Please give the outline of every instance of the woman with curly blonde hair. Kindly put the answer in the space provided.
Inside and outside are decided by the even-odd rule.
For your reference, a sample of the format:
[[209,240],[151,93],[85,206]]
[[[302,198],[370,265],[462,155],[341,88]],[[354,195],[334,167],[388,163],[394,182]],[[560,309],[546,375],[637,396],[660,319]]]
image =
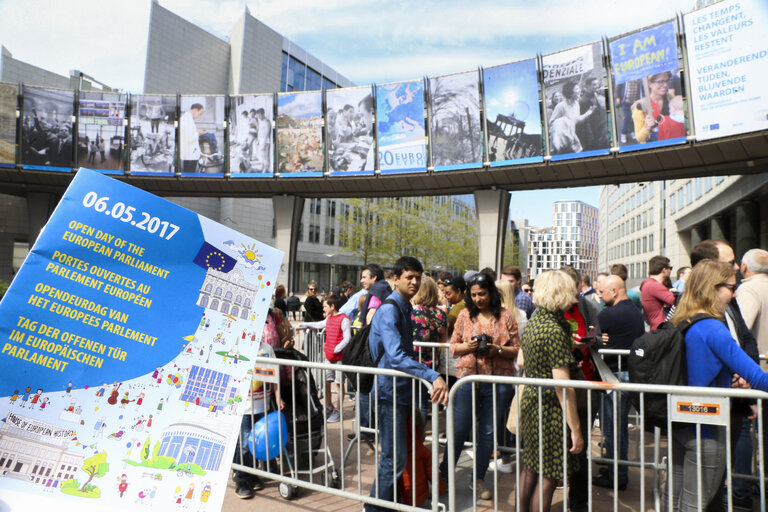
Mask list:
[[[730,388],[734,374],[741,376],[754,389],[768,391],[768,375],[745,353],[734,339],[724,320],[725,308],[735,295],[736,278],[731,264],[710,259],[706,259],[699,262],[693,269],[686,283],[685,289],[671,322],[679,328],[685,329],[685,351],[689,386]],[[699,497],[705,510],[715,496],[725,473],[727,437],[725,427],[708,425],[702,425],[700,443],[701,461],[697,463],[697,437],[694,429],[687,425],[679,425],[672,431],[673,461],[672,486],[674,510],[697,510]],[[701,471],[702,487],[698,488],[697,475],[699,467]],[[668,487],[663,502],[665,506],[668,502]]]

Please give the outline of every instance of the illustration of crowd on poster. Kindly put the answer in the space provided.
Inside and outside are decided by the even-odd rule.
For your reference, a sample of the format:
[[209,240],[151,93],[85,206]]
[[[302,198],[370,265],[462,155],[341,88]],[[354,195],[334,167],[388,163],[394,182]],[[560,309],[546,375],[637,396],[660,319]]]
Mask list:
[[341,174],[345,175],[356,174],[373,174],[375,167],[373,137],[373,126],[374,112],[372,91],[371,87],[361,87],[330,90],[326,92],[327,126],[329,153],[329,169],[331,174]]
[[23,93],[24,95],[22,121],[22,164],[29,166],[45,166],[69,171],[72,167],[74,158],[73,135],[74,92],[69,90],[43,89],[24,85]]
[[424,88],[423,81],[409,81],[390,84],[378,85],[376,90],[378,149],[379,166],[382,173],[408,172],[426,171],[427,160],[426,156],[424,110]]
[[16,126],[16,117],[18,88],[16,84],[0,83],[0,166],[15,164]]
[[763,0],[728,0],[685,15],[684,18],[689,69],[691,70],[691,89],[694,124],[697,140],[704,140],[760,130],[768,128],[768,92],[765,87],[768,82],[768,50],[764,45],[765,29],[768,24],[768,4]]
[[630,151],[647,147],[671,145],[684,142],[686,138],[686,116],[678,64],[677,40],[674,20],[610,41],[611,69],[614,82],[614,98],[618,113],[619,139],[620,151]]
[[198,510],[221,510],[241,422],[240,407],[251,386],[254,367],[248,362],[259,353],[261,334],[283,253],[169,202],[94,171],[81,169],[74,179],[0,304],[0,443],[3,461],[0,494],[12,510],[37,510],[53,505],[79,511],[134,510],[137,504],[170,510],[173,504]]
[[179,143],[179,155],[182,175],[189,174],[206,174],[223,175],[224,151],[224,129],[225,113],[224,96],[182,96],[180,100]]
[[488,156],[491,166],[528,163],[542,161],[543,157],[542,135],[536,60],[530,59],[518,62],[484,69],[483,74],[488,137]]
[[240,95],[231,97],[229,128],[230,173],[235,176],[242,175],[273,175],[273,94],[264,95]]
[[278,95],[277,126],[278,171],[282,174],[298,176],[307,176],[322,175],[323,169],[323,154],[322,131],[323,122],[322,103],[322,96],[320,91],[314,92],[288,93]]
[[480,108],[479,77],[476,71],[449,75],[429,79],[430,131],[433,164],[436,170],[444,170],[481,167],[483,148],[480,122]]
[[609,152],[609,136],[605,97],[605,85],[603,79],[602,50],[601,42],[595,43],[548,55],[543,57],[543,77],[548,125],[549,147],[554,160],[605,154]]
[[123,161],[125,137],[125,130],[126,96],[121,94],[114,94],[95,92],[80,92],[78,124],[78,148],[77,152],[78,166],[93,169],[119,171],[124,169]]
[[174,163],[176,143],[175,132],[176,110],[177,104],[175,95],[131,95],[130,133],[131,157],[131,173],[140,175],[145,174],[166,175],[174,173]]

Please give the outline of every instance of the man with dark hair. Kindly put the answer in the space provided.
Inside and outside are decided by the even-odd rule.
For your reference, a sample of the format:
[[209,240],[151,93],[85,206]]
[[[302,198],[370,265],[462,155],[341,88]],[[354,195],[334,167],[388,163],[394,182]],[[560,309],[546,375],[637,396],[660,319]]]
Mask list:
[[522,275],[520,270],[517,266],[509,265],[503,268],[501,272],[501,279],[512,282],[515,290],[515,303],[518,308],[525,313],[528,319],[530,319],[535,309],[531,296],[522,291]]
[[[368,293],[372,285],[378,281],[383,280],[383,270],[378,264],[369,264],[362,267],[360,284],[363,288],[348,298],[347,302],[339,309],[339,313],[347,315],[352,320],[356,319],[359,313],[357,309],[360,297]],[[369,300],[366,300],[364,311],[366,311]]]
[[649,269],[649,277],[642,282],[640,286],[642,306],[651,330],[655,330],[664,322],[666,315],[664,308],[673,306],[675,300],[675,296],[665,284],[669,279],[670,274],[673,267],[670,264],[670,260],[664,256],[658,255],[651,258],[648,265]]
[[[446,404],[448,397],[448,386],[439,374],[418,361],[413,346],[413,333],[410,301],[419,289],[423,267],[417,258],[405,256],[397,260],[393,268],[395,289],[387,300],[392,300],[397,304],[383,303],[372,319],[369,340],[370,355],[375,361],[380,357],[378,367],[398,370],[433,383],[432,402]],[[407,437],[408,418],[412,407],[412,384],[419,386],[418,381],[402,378],[395,383],[392,377],[380,376],[377,380],[377,410],[379,439],[381,447],[378,468],[378,485],[374,482],[369,496],[395,502],[395,486],[407,463],[410,441]],[[365,510],[370,511],[387,510],[367,503]]]
[[493,269],[489,267],[485,267],[479,272],[485,274],[491,278],[494,282],[497,280],[497,275],[494,269]]
[[[731,248],[724,242],[712,240],[704,240],[695,246],[692,250],[690,255],[691,265],[693,267],[700,261],[704,259],[720,260],[720,244],[725,246],[724,250],[726,251]],[[732,248],[730,253],[733,254]]]

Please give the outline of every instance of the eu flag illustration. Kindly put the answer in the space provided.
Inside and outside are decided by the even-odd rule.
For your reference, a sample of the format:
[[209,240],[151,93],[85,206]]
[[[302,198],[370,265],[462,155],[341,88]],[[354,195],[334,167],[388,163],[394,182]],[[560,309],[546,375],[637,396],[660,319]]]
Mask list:
[[231,257],[207,242],[204,242],[202,246],[194,260],[194,263],[205,269],[212,268],[218,271],[226,273],[233,269],[236,263],[236,259]]

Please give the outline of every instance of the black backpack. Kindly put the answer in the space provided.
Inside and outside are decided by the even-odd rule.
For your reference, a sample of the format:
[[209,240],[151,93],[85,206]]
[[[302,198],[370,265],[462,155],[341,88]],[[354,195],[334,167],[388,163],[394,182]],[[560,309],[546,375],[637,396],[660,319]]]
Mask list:
[[[369,339],[371,323],[367,323],[354,334],[342,353],[342,364],[347,365],[376,368],[384,354],[383,349],[375,361],[372,358],[369,345]],[[349,380],[353,387],[358,387],[360,393],[367,394],[371,392],[373,386],[375,375],[364,373],[352,373],[344,372],[345,378]],[[392,304],[400,312],[399,307],[393,299],[387,299],[381,304]],[[359,388],[358,385],[358,375],[359,377]]]
[[[670,322],[664,322],[655,330],[647,332],[636,339],[631,345],[628,360],[629,382],[643,384],[688,386],[687,367],[685,353],[685,333],[695,322],[712,317],[704,314],[698,314],[676,327]],[[667,407],[667,395],[663,393],[645,393],[644,398],[645,428],[650,431],[656,426],[666,431],[668,414]],[[632,402],[636,410],[640,411],[640,393],[632,393]]]

